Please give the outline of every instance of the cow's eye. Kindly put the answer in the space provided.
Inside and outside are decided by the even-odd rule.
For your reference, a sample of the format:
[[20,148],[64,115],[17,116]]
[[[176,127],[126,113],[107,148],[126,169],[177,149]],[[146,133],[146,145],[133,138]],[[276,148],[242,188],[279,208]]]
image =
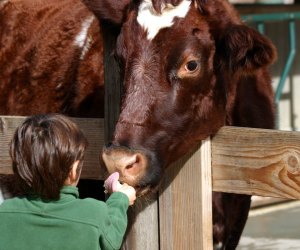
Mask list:
[[198,62],[194,60],[192,60],[186,63],[188,64],[185,65],[185,69],[190,72],[191,72],[195,71],[198,67]]
[[200,70],[200,66],[201,66],[200,62],[200,58],[192,55],[193,56],[187,56],[185,60],[184,59],[180,67],[177,71],[177,77],[180,79],[182,79],[186,77],[190,78],[191,77],[195,77],[199,76]]

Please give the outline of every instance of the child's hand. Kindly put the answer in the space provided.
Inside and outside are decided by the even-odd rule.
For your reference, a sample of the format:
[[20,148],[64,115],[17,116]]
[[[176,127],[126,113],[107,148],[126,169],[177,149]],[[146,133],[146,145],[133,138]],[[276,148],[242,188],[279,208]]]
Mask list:
[[105,190],[107,193],[120,192],[121,192],[128,196],[130,205],[133,205],[135,200],[136,200],[136,192],[134,188],[125,183],[122,186],[118,180],[119,178],[119,174],[120,173],[116,172],[112,174],[106,179],[106,180],[104,184]]
[[136,193],[135,189],[131,186],[127,185],[129,184],[124,183],[118,191],[123,193],[128,196],[129,200],[129,205],[133,205],[136,199]]

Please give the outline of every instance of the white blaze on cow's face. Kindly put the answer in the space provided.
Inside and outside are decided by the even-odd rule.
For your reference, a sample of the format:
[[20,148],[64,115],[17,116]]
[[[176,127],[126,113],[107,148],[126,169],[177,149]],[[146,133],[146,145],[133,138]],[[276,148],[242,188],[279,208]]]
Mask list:
[[148,32],[147,39],[152,40],[162,28],[170,27],[173,25],[173,21],[175,17],[184,18],[188,12],[190,8],[191,2],[190,0],[183,0],[178,6],[174,6],[170,4],[165,5],[167,6],[162,6],[162,13],[157,13],[153,7],[151,0],[145,0],[140,4],[137,20],[140,25]]

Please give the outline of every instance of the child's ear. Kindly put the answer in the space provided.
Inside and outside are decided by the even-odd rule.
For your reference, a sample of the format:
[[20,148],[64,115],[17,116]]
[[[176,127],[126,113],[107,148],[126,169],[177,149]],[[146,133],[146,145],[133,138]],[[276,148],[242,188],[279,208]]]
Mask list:
[[74,162],[68,176],[71,183],[73,183],[77,182],[77,181],[79,177],[78,175],[79,175],[78,171],[77,171],[79,164],[79,160],[78,160]]

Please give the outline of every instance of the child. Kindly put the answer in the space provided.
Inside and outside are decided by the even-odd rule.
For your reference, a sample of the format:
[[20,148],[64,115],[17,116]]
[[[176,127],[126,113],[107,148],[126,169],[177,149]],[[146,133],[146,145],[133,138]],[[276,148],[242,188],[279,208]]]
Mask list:
[[75,124],[65,116],[57,114],[38,115],[27,118],[24,122],[16,131],[11,142],[10,153],[12,160],[14,173],[26,195],[6,200],[0,206],[0,250],[26,250],[45,249],[57,250],[62,249],[67,250],[120,249],[127,225],[127,212],[128,206],[133,204],[136,197],[134,188],[125,184],[121,185],[118,181],[118,175],[114,174],[106,184],[108,192],[113,192],[106,203],[92,199],[78,199],[78,190],[76,186],[80,176],[85,150],[87,146],[87,141],[83,134]]

